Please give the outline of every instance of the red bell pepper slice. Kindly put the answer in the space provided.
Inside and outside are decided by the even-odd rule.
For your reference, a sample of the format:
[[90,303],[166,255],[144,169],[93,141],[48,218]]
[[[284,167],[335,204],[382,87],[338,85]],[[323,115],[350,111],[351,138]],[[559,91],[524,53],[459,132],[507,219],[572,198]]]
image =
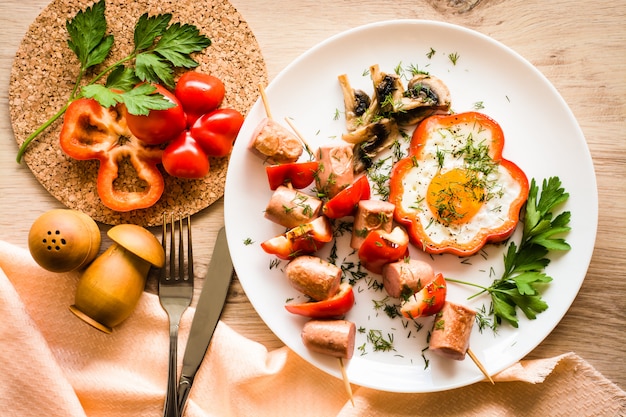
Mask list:
[[[432,116],[422,121],[413,134],[408,156],[397,162],[391,172],[389,201],[395,205],[394,219],[406,227],[412,243],[426,252],[434,254],[451,253],[460,256],[468,256],[476,253],[487,243],[505,240],[513,233],[519,221],[519,214],[528,197],[529,185],[525,173],[514,163],[503,158],[504,134],[500,126],[486,115],[474,111],[456,114]],[[507,175],[513,180],[503,185],[509,193],[515,188],[516,194],[497,206],[498,212],[488,215],[495,220],[491,225],[476,227],[476,232],[468,232],[466,228],[456,226],[461,223],[471,222],[474,215],[486,199],[481,198],[490,194],[489,185],[471,190],[463,185],[471,183],[460,178],[485,178],[484,173],[479,170],[494,167],[491,176]],[[438,185],[445,184],[444,175],[450,181],[448,188],[440,189],[440,194],[448,197],[445,203],[434,209],[430,199],[440,198],[430,190],[431,180],[438,176]],[[464,161],[465,165],[451,169],[441,165],[447,156],[456,153],[453,157]],[[421,169],[429,164],[439,164],[436,175],[428,178]],[[417,185],[419,177],[419,184],[426,184],[430,191],[411,194]],[[434,232],[433,222],[446,228],[447,236],[440,232],[438,238]],[[462,210],[454,213],[456,205],[464,205]],[[451,142],[442,143],[444,137],[452,138]],[[472,202],[463,196],[474,196]],[[472,169],[480,173],[471,175]],[[471,152],[481,150],[479,155]]]
[[421,290],[407,298],[401,305],[401,314],[405,317],[411,319],[433,315],[440,311],[445,302],[447,293],[447,287],[446,282],[442,274],[438,273],[433,281],[429,283]]
[[297,162],[266,166],[266,172],[269,184],[271,190],[275,190],[282,185],[286,186],[290,183],[293,188],[300,189],[306,188],[313,182],[319,166],[319,162],[315,161],[309,161],[307,162]]
[[371,272],[380,274],[385,264],[397,261],[408,255],[409,237],[405,230],[400,227],[395,226],[390,233],[380,229],[374,230],[369,233],[358,250],[358,255],[361,265]]
[[323,209],[323,214],[332,219],[337,219],[348,216],[354,215],[357,209],[359,201],[369,199],[371,194],[371,188],[367,176],[363,175],[324,204]]
[[321,216],[308,223],[293,228],[285,233],[262,242],[261,246],[264,251],[269,254],[274,255],[281,259],[290,260],[298,256],[311,254],[321,249],[327,243],[333,239],[333,232],[329,221],[325,216]]
[[342,283],[337,294],[328,299],[319,301],[295,304],[286,304],[284,308],[291,313],[317,319],[330,318],[335,318],[343,316],[353,307],[355,300],[352,286],[347,283]]
[[[64,121],[60,136],[60,146],[67,155],[78,160],[98,159],[100,163],[97,181],[97,192],[103,204],[113,210],[122,212],[150,207],[158,201],[164,191],[164,180],[157,166],[161,161],[162,150],[158,147],[145,144],[132,135],[125,122],[121,105],[105,109],[94,99],[78,99],[70,104],[64,116]],[[114,183],[118,177],[119,163],[126,157],[135,171],[138,179],[144,183],[140,190],[119,190]]]

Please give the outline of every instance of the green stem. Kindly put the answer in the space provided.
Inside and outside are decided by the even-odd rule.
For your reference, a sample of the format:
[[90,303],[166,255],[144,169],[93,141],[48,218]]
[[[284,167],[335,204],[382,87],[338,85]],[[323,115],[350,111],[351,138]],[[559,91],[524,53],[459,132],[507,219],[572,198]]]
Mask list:
[[459,280],[451,278],[445,278],[446,281],[476,287],[482,289],[479,292],[469,297],[468,298],[468,299],[472,299],[486,292],[489,292],[489,288],[480,285],[475,283]]
[[20,163],[25,152],[30,143],[42,132],[55,122],[59,118],[63,115],[73,100],[68,100],[68,102],[53,116],[49,119],[43,124],[35,131],[28,136],[24,142],[20,147],[17,154],[16,161]]
[[126,62],[130,61],[135,58],[137,54],[133,53],[122,59],[112,64],[106,68],[97,75],[94,78],[89,84],[90,85],[94,84],[95,83],[101,78],[114,69],[119,66]]

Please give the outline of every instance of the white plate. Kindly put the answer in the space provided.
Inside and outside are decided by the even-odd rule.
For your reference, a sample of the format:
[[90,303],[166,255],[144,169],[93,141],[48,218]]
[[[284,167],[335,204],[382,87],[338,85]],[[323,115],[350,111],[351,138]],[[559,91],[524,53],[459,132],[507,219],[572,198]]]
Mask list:
[[[281,72],[266,90],[274,119],[280,121],[290,117],[312,146],[339,136],[345,131],[343,116],[334,121],[335,111],[343,111],[343,101],[337,76],[346,73],[354,87],[372,93],[371,80],[365,71],[371,64],[379,64],[382,71],[392,72],[397,65],[415,65],[442,79],[451,90],[453,111],[472,111],[476,102],[483,102],[481,111],[499,122],[505,133],[504,157],[517,163],[529,177],[541,180],[558,175],[570,197],[563,209],[572,212],[571,231],[566,237],[573,249],[554,257],[546,272],[555,279],[542,293],[550,308],[531,322],[520,314],[519,329],[503,324],[495,336],[489,329],[480,333],[475,325],[471,338],[471,348],[492,375],[521,359],[541,342],[560,321],[576,296],[584,279],[593,250],[597,225],[597,191],[592,161],[583,135],[567,104],[544,76],[523,58],[505,46],[482,34],[446,23],[414,20],[400,20],[376,23],[353,29],[328,39],[305,53]],[[262,241],[284,232],[283,228],[264,219],[264,209],[272,194],[268,187],[263,162],[246,149],[256,125],[266,116],[260,100],[250,111],[235,146],[227,175],[225,198],[225,220],[229,244],[238,276],[248,297],[260,316],[284,343],[313,365],[337,377],[341,377],[337,359],[309,352],[301,343],[300,332],[305,319],[286,312],[284,305],[287,299],[299,296],[289,285],[283,273],[284,261],[278,267],[270,268],[273,257],[266,254],[259,245]],[[379,277],[370,274],[370,278],[360,280],[356,286],[356,304],[346,318],[367,331],[357,334],[357,350],[346,366],[349,379],[355,384],[392,392],[433,392],[469,385],[484,378],[469,358],[462,362],[440,359],[424,350],[432,321],[424,319],[421,332],[400,318],[390,319],[384,312],[375,310],[373,300],[384,300],[385,292],[369,290],[367,282]],[[431,261],[436,269],[445,275],[488,285],[502,270],[503,245],[488,245],[483,252],[464,261],[452,255],[437,256]],[[374,352],[371,344],[366,342],[366,333],[372,329],[382,331],[383,336],[393,335],[395,352]],[[489,304],[489,297],[483,296],[469,302],[465,299],[474,292],[470,287],[449,284],[449,299],[478,307]],[[349,252],[347,245],[339,242],[340,262]],[[430,259],[413,248],[411,257]],[[450,53],[458,56],[455,65],[450,58]],[[431,48],[435,51],[433,57],[426,57]],[[319,255],[326,259],[327,251]]]

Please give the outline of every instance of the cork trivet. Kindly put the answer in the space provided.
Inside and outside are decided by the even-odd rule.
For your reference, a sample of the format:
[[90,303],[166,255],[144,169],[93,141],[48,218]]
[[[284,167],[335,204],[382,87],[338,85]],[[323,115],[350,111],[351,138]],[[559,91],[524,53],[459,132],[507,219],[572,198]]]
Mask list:
[[[236,9],[227,0],[110,0],[106,2],[107,31],[115,36],[115,42],[108,60],[92,72],[97,73],[107,65],[124,57],[132,50],[134,29],[138,18],[145,13],[152,15],[171,12],[173,21],[194,25],[213,42],[206,50],[193,56],[200,64],[197,70],[218,76],[226,85],[226,97],[221,107],[233,107],[245,115],[258,97],[258,84],[267,84],[267,71],[259,46],[248,25]],[[120,213],[107,208],[100,201],[95,187],[99,161],[78,161],[66,156],[59,146],[59,138],[62,122],[62,117],[31,143],[23,159],[44,188],[67,207],[83,211],[99,222],[107,224],[133,223],[145,226],[161,225],[164,211],[179,216],[191,215],[207,207],[223,196],[228,162],[228,158],[210,158],[211,169],[208,176],[200,180],[177,179],[166,174],[160,165],[166,184],[162,198],[151,208]],[[79,68],[78,60],[67,45],[66,21],[95,2],[88,0],[53,0],[30,26],[17,52],[12,68],[9,92],[10,117],[18,146],[36,129],[58,111],[64,105],[72,90]],[[130,169],[130,184],[134,174]]]

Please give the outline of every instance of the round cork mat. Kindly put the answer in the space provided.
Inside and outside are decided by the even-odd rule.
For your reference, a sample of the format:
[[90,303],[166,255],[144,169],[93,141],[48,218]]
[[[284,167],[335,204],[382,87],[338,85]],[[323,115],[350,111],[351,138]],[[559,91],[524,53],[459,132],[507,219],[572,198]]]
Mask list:
[[[133,32],[138,18],[145,13],[152,15],[169,13],[173,15],[171,23],[177,22],[195,25],[203,34],[211,39],[212,44],[203,51],[192,56],[200,64],[197,70],[218,76],[226,85],[226,96],[222,106],[237,109],[245,116],[258,97],[258,84],[267,84],[267,70],[257,41],[249,27],[237,10],[227,0],[107,0],[106,5],[107,31],[115,36],[114,46],[106,62],[93,70],[96,74],[106,66],[128,55],[133,46]],[[96,188],[96,181],[99,164],[97,160],[79,161],[66,156],[59,146],[59,136],[62,125],[62,116],[31,143],[24,157],[25,162],[42,186],[68,208],[80,210],[100,222],[111,225],[126,223],[153,226],[161,224],[164,211],[179,216],[191,215],[207,207],[223,196],[228,158],[210,158],[211,169],[208,176],[200,180],[179,179],[168,175],[159,165],[165,180],[165,190],[160,200],[151,208],[126,212],[116,212],[104,206],[99,199]],[[79,62],[67,45],[66,21],[71,20],[78,12],[95,3],[90,0],[54,0],[46,7],[29,28],[17,52],[12,68],[9,92],[10,117],[18,146],[36,129],[63,107],[73,88],[79,69]],[[120,181],[122,176],[134,175],[133,169],[121,170]],[[91,72],[86,78],[91,79]]]

